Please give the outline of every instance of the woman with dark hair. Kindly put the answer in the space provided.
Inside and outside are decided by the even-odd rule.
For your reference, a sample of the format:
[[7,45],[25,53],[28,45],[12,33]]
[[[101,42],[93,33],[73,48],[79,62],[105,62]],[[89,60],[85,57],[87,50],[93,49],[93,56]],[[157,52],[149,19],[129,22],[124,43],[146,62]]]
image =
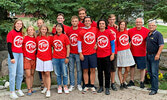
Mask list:
[[104,70],[105,78],[105,87],[106,89],[105,94],[108,95],[110,94],[109,90],[110,86],[110,71],[114,69],[112,68],[115,66],[111,66],[111,62],[114,58],[115,47],[114,38],[110,30],[107,29],[107,22],[104,20],[102,19],[98,21],[97,26],[97,27],[99,30],[97,34],[97,60],[98,68],[97,66],[98,71],[98,75],[99,85],[100,87],[98,91],[97,92],[97,93],[101,93],[103,90],[103,72]]
[[[13,28],[7,35],[7,39],[8,53],[9,53],[8,56],[8,62],[9,76],[9,80],[10,86],[9,84],[10,92],[10,98],[15,99],[17,99],[19,95],[20,96],[24,96],[24,94],[21,90],[21,86],[23,78],[24,71],[23,64],[23,52],[22,48],[23,40],[23,28],[24,26],[22,20],[18,19],[16,19],[14,23]],[[16,88],[17,90],[15,94],[15,81],[16,83]]]
[[[127,88],[126,84],[125,83],[128,73],[129,69],[129,66],[131,66],[135,64],[132,54],[130,50],[129,39],[128,33],[127,29],[126,31],[127,25],[125,21],[120,21],[118,27],[119,25],[117,36],[116,35],[117,39],[117,51],[118,49],[117,56],[117,60],[118,74],[120,82],[120,89],[122,90],[123,88]],[[122,78],[122,68],[125,68],[125,72],[124,73]]]
[[53,57],[52,62],[54,67],[54,71],[57,77],[58,91],[59,94],[63,93],[62,92],[62,76],[63,78],[64,91],[67,95],[69,93],[68,86],[67,88],[68,80],[68,74],[67,65],[69,61],[70,46],[70,42],[69,39],[65,33],[64,35],[64,29],[63,24],[59,23],[57,24],[56,25],[56,33],[53,38],[53,48],[54,46]]

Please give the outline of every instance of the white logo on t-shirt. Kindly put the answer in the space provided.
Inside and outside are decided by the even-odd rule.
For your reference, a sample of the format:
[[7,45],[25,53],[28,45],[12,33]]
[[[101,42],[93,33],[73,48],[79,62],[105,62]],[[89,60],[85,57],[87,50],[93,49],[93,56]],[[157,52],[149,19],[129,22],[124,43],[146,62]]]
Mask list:
[[119,43],[120,41],[121,45],[125,46],[128,45],[129,41],[129,38],[127,34],[122,34],[119,38]]
[[92,44],[95,40],[95,34],[91,32],[87,32],[84,36],[84,42],[87,44]]
[[78,35],[74,33],[75,34],[71,34],[70,37],[71,46],[77,46],[77,41]]
[[37,43],[39,44],[38,47],[39,51],[44,52],[48,50],[49,46],[49,44],[47,40],[41,40]]
[[23,37],[21,36],[16,36],[14,39],[14,46],[19,48],[22,47],[23,39]]
[[53,43],[54,43],[54,47],[55,51],[61,51],[63,49],[63,45],[61,41],[59,40],[54,40]]
[[35,53],[34,52],[36,49],[36,43],[33,41],[28,41],[25,46],[27,52],[31,53]]
[[106,36],[102,35],[100,36],[99,36],[97,40],[99,48],[100,47],[101,48],[105,48],[108,44],[108,38]]
[[138,45],[142,44],[143,38],[140,34],[137,34],[133,36],[132,39],[132,44],[136,46],[140,46]]

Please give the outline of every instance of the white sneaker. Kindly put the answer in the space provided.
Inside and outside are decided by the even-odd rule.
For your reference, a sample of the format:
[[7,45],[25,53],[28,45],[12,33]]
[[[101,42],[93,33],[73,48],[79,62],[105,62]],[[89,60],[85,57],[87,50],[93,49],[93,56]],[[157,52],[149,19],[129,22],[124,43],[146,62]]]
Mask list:
[[64,87],[64,91],[66,95],[67,94],[69,93],[69,89],[66,87]]
[[47,89],[45,86],[44,88],[41,92],[42,94],[46,93]]
[[69,88],[69,90],[70,92],[74,90],[75,88],[75,87],[71,85]]
[[62,94],[62,87],[58,87],[58,94]]
[[15,92],[11,92],[10,94],[10,98],[13,99],[17,99],[18,97]]
[[81,91],[82,91],[82,86],[81,85],[77,85],[78,90]]
[[22,90],[18,90],[17,92],[16,90],[17,95],[21,97],[24,96],[24,92],[23,94]]
[[46,93],[46,97],[50,97],[51,96],[50,91],[49,89]]

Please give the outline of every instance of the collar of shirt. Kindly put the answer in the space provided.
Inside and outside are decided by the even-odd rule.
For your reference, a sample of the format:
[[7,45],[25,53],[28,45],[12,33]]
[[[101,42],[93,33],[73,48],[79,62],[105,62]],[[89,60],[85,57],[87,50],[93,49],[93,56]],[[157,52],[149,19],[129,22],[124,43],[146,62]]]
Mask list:
[[150,31],[148,35],[150,36],[153,35],[158,31],[154,30],[151,35],[150,35]]
[[83,27],[83,29],[90,29],[91,27],[92,26],[88,27]]

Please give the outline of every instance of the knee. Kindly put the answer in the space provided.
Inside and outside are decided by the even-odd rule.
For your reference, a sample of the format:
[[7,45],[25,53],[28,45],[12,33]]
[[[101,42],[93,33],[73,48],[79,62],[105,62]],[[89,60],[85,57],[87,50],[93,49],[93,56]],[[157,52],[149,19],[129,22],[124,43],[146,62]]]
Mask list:
[[91,73],[95,73],[95,68],[91,68],[90,71]]
[[50,72],[45,72],[45,76],[48,77],[50,77]]
[[83,74],[87,74],[88,73],[88,69],[83,69]]

